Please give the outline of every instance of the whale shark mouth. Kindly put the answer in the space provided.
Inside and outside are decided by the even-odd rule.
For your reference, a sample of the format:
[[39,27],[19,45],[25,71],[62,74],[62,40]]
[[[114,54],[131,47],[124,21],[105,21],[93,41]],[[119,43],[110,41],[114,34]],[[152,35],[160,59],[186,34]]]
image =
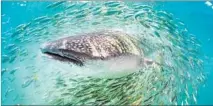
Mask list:
[[73,57],[73,58],[65,56],[60,55],[56,53],[51,53],[53,52],[45,51],[47,52],[42,52],[45,54],[52,57],[54,59],[64,62],[68,62],[73,63],[79,66],[83,66],[84,65],[82,61],[78,59]]

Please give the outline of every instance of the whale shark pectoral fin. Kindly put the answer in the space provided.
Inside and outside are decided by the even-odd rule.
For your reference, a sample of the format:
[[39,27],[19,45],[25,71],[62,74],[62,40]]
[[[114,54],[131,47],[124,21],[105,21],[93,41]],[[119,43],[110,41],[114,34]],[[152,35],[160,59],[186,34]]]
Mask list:
[[145,58],[143,59],[144,65],[146,65],[147,66],[156,64],[157,65],[162,65],[160,63],[152,60],[152,59]]
[[144,58],[144,64],[147,65],[151,65],[155,63],[153,60],[146,58]]

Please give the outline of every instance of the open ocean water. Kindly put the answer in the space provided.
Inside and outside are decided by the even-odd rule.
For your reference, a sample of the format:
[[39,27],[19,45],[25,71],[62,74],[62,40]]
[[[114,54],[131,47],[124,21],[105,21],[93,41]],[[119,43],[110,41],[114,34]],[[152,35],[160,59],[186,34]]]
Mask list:
[[[179,2],[167,2],[163,1],[153,2],[120,2],[116,1],[106,2],[62,2],[32,2],[2,1],[1,16],[2,20],[1,51],[2,66],[1,73],[1,82],[2,86],[1,101],[3,105],[12,104],[28,104],[80,105],[84,104],[109,105],[131,105],[158,104],[166,105],[171,104],[181,105],[194,104],[213,104],[213,72],[213,7],[211,2],[200,1],[194,2],[181,1]],[[40,50],[40,46],[45,42],[69,36],[101,30],[103,29],[124,31],[129,34],[135,37],[141,42],[140,47],[144,52],[144,56],[160,63],[160,65],[147,67],[126,76],[119,78],[97,78],[81,76],[78,72],[83,72],[87,74],[81,67],[53,60],[43,55]]]

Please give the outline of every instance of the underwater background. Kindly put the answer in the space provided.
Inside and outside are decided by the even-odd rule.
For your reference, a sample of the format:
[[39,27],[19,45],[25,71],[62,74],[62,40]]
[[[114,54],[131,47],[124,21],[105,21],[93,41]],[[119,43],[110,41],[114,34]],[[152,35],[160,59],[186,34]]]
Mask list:
[[[92,104],[96,103],[101,104],[186,104],[213,104],[213,84],[212,63],[213,55],[213,29],[213,7],[206,5],[205,1],[193,2],[107,2],[21,2],[3,1],[1,10],[2,24],[1,46],[2,48],[2,68],[1,73],[2,77],[1,81],[2,87],[2,104]],[[52,61],[42,55],[39,48],[41,44],[47,41],[71,35],[108,28],[122,30],[126,31],[131,34],[137,36],[142,40],[148,41],[141,45],[144,49],[145,54],[152,59],[158,60],[158,52],[165,54],[162,57],[165,63],[160,69],[153,67],[144,70],[143,73],[137,73],[118,79],[97,79],[80,77],[70,73],[75,71],[69,71],[70,65]],[[82,70],[75,66],[70,66],[75,70]],[[192,61],[192,65],[188,63]],[[180,58],[180,61],[176,60]]]

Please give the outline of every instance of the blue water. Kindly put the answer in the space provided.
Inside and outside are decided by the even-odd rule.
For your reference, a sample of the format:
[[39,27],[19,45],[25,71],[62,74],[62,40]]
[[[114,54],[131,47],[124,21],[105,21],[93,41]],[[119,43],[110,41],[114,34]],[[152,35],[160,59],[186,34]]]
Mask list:
[[[213,44],[213,20],[212,22],[213,16],[213,10],[212,8],[205,5],[204,2],[168,2],[164,4],[163,9],[164,9],[171,12],[177,17],[179,18],[186,23],[188,30],[194,34],[202,43],[202,48],[205,55],[212,59],[213,55],[213,48],[212,50]],[[200,94],[198,97],[198,104],[213,104],[213,98],[211,97],[213,94],[213,90],[212,92],[213,87],[213,83],[212,85],[213,80],[213,76],[212,72],[213,68],[213,63],[211,62],[206,68],[205,70],[208,74],[209,72],[207,80],[205,83],[206,86],[205,87],[200,89]]]
[[[213,83],[212,85],[213,79],[213,71],[212,73],[213,67],[213,61],[212,63],[213,57],[213,48],[212,50],[213,44],[213,9],[205,4],[205,2],[201,1],[199,2],[155,2],[157,9],[166,11],[172,13],[174,17],[178,18],[185,24],[187,29],[191,34],[195,35],[197,39],[199,39],[202,45],[201,49],[205,57],[204,61],[209,63],[205,65],[204,69],[204,73],[206,73],[207,77],[207,78],[202,86],[204,86],[198,89],[197,104],[209,104],[207,105],[213,104],[213,97],[212,99],[213,91]],[[30,3],[22,2],[2,2],[2,15],[1,13],[2,21],[2,36],[6,36],[9,31],[21,24],[26,23],[27,23],[40,16],[44,16],[45,15],[50,16],[58,12],[60,10],[56,10],[46,9],[46,6],[52,3],[53,2],[28,2]],[[4,84],[2,84],[2,92],[6,92],[5,89],[9,86],[4,86]],[[12,87],[16,85],[10,85]],[[9,95],[12,96],[13,94]]]

